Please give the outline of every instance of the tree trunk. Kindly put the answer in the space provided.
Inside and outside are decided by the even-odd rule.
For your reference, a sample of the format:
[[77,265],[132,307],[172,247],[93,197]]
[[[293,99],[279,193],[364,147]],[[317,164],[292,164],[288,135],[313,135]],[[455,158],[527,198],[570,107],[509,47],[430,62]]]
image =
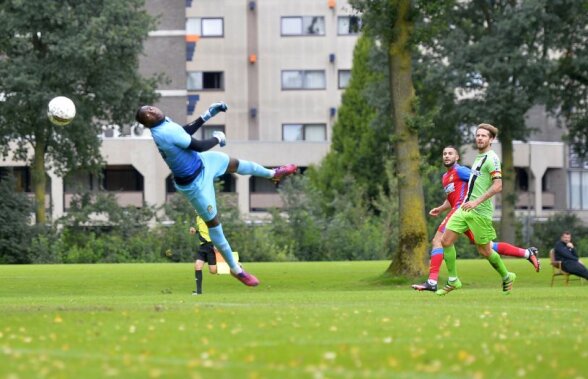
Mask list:
[[512,138],[505,136],[500,140],[502,149],[502,184],[501,216],[501,220],[499,240],[510,243],[515,243],[515,219],[514,210],[517,197],[515,189],[515,173],[513,165],[513,147]]
[[35,220],[36,224],[44,224],[46,221],[45,198],[46,179],[45,172],[45,144],[43,143],[37,142],[34,147],[34,155],[31,169],[32,183],[36,201],[35,210]]
[[415,92],[412,80],[412,59],[409,38],[413,28],[413,24],[409,19],[411,0],[399,0],[398,5],[398,13],[394,27],[397,37],[389,46],[389,54],[390,86],[392,105],[392,114],[396,135],[396,158],[399,193],[399,244],[387,272],[391,274],[415,277],[423,274],[426,269],[425,262],[427,254],[427,234],[424,205],[424,198],[420,173],[420,155],[417,132],[409,126],[409,119],[415,114],[413,106],[415,99]]

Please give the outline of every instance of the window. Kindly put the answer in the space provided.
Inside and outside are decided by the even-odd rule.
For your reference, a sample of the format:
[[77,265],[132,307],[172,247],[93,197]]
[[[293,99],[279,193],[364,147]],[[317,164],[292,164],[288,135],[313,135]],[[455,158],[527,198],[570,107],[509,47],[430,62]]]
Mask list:
[[319,35],[325,35],[325,21],[323,16],[299,16],[295,17],[281,17],[281,35],[284,36]]
[[338,35],[357,35],[361,28],[361,19],[357,16],[339,16],[338,19]]
[[188,72],[187,83],[187,90],[222,90],[224,87],[224,77],[223,72],[201,72],[198,71],[194,72]]
[[315,142],[319,141],[321,142],[326,140],[326,124],[283,124],[283,141],[311,141]]
[[186,34],[191,35],[198,35],[204,37],[224,37],[224,22],[223,18],[188,18],[186,22]]
[[99,188],[98,180],[97,176],[83,170],[76,170],[68,173],[64,178],[64,193],[73,193],[86,192],[95,190]]
[[343,89],[348,87],[351,76],[351,71],[349,70],[339,70],[338,73],[338,87],[339,89]]
[[202,139],[208,139],[212,138],[212,135],[214,131],[220,131],[224,132],[225,130],[225,126],[223,125],[203,125],[200,130]]
[[282,73],[282,89],[325,89],[326,87],[325,70],[284,70]]
[[106,191],[143,191],[143,177],[133,166],[109,166],[103,170],[103,186]]
[[588,171],[569,171],[569,201],[568,208],[575,210],[588,210]]

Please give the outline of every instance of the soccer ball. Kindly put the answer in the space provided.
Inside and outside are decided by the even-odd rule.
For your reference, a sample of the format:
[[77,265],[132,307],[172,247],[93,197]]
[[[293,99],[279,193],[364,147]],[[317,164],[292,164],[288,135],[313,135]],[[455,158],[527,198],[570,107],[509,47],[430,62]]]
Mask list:
[[76,114],[76,109],[75,105],[72,100],[63,96],[59,96],[54,98],[49,102],[47,114],[50,121],[54,124],[60,126],[64,126],[68,124],[72,121]]

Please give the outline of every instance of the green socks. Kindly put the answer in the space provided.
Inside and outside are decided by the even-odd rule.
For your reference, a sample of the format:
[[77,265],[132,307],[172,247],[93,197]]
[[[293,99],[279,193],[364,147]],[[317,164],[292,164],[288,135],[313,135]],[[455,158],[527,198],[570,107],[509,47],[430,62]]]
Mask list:
[[445,261],[448,272],[448,276],[456,278],[457,277],[456,264],[456,250],[454,245],[449,246],[443,249],[444,255],[444,261]]
[[498,272],[503,280],[508,276],[508,271],[501,258],[499,254],[494,251],[493,251],[491,255],[487,258],[490,263],[494,269]]

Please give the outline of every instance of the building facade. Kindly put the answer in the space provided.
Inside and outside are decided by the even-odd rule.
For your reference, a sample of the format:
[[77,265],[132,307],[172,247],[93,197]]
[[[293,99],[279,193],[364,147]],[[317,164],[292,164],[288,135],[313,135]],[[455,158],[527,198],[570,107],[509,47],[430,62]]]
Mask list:
[[[215,129],[225,131],[228,142],[223,151],[233,157],[255,161],[269,167],[295,162],[302,169],[319,162],[328,152],[333,126],[342,95],[350,76],[353,52],[361,22],[346,0],[146,0],[146,8],[151,15],[158,17],[158,28],[149,33],[140,62],[140,72],[146,76],[163,73],[168,78],[159,88],[160,99],[156,105],[180,125],[194,120],[214,102],[225,101],[230,107],[228,112],[219,114],[202,128],[198,137],[208,138]],[[54,220],[67,212],[72,196],[81,191],[106,190],[114,193],[122,206],[141,206],[145,203],[161,207],[175,193],[169,171],[155,148],[148,131],[135,125],[117,130],[105,130],[102,136],[102,154],[107,164],[100,178],[74,173],[64,178],[48,171],[47,205]],[[519,215],[543,219],[558,211],[574,211],[588,221],[588,162],[578,162],[561,141],[563,131],[538,107],[529,112],[528,124],[536,129],[529,143],[515,142],[515,162],[519,197],[517,205]],[[235,194],[240,212],[253,217],[259,211],[282,204],[275,186],[267,180],[241,176],[227,176],[223,190]],[[0,166],[11,167],[18,179],[20,190],[30,193],[30,175],[25,163],[4,160]],[[473,162],[474,150],[468,150],[461,161],[465,164]]]

